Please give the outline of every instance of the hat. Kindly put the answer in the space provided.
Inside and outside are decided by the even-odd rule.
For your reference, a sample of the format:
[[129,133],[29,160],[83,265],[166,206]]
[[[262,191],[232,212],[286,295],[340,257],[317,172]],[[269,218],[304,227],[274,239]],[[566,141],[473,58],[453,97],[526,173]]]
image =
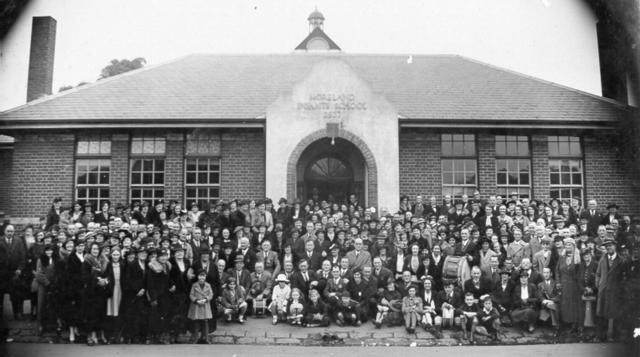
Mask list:
[[206,254],[210,254],[211,252],[211,251],[209,247],[205,245],[201,245],[198,252],[201,255]]
[[236,256],[234,260],[235,262],[236,263],[240,263],[238,262],[244,263],[244,256],[240,254]]
[[608,210],[612,208],[620,209],[619,208],[619,206],[615,203],[609,203],[606,208]]
[[241,231],[245,228],[242,226],[238,226],[234,228],[233,233],[233,234],[237,234],[236,233]]
[[171,246],[171,250],[175,252],[179,251],[183,251],[185,250],[183,246],[180,244],[174,244]]
[[510,272],[505,269],[500,269],[498,272],[499,275],[511,275],[511,272]]
[[165,255],[169,256],[170,254],[170,253],[169,249],[162,249],[158,251],[159,255]]
[[279,274],[275,280],[277,282],[283,282],[288,283],[289,281],[286,276],[285,274]]
[[138,247],[136,250],[135,248],[136,254],[143,253],[148,253],[147,249],[144,247]]
[[602,243],[603,246],[606,246],[610,244],[614,244],[615,246],[616,242],[615,239],[614,239],[611,237],[606,237]]
[[527,277],[528,279],[529,275],[528,272],[526,270],[522,270],[521,272],[520,270],[519,276],[520,278],[525,277]]
[[563,241],[564,244],[571,244],[575,246],[576,244],[575,239],[574,239],[570,237],[566,237],[568,238],[564,238]]
[[340,249],[339,245],[338,245],[335,243],[334,243],[330,245],[329,250]]
[[552,241],[553,240],[549,237],[545,235],[546,236],[543,236],[541,240],[541,244],[548,243],[549,245]]
[[565,221],[564,217],[560,216],[561,215],[557,215],[553,217],[553,222],[563,222]]
[[286,204],[288,203],[287,199],[283,197],[279,199],[278,203],[279,205],[283,203]]
[[350,298],[351,296],[349,292],[347,291],[343,291],[340,295],[341,297],[345,297]]
[[206,275],[207,273],[207,271],[205,269],[201,268],[199,270],[198,268],[197,275],[197,276],[202,275]]

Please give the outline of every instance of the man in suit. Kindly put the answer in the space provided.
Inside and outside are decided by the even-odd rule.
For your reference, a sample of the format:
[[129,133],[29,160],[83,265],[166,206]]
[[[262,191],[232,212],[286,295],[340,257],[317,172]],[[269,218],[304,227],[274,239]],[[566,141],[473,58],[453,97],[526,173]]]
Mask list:
[[305,242],[305,250],[303,254],[298,254],[298,262],[306,260],[309,269],[313,271],[320,269],[322,262],[322,256],[320,252],[315,249],[315,244],[313,240],[309,240]]
[[325,300],[330,306],[330,312],[332,315],[339,304],[340,300],[340,295],[346,288],[346,284],[343,279],[340,275],[340,267],[334,266],[331,271],[331,278],[327,282],[325,288],[323,292],[323,296]]
[[597,235],[597,231],[598,227],[602,222],[603,217],[597,210],[597,201],[593,199],[588,201],[588,208],[581,213],[580,216],[581,219],[584,218],[587,220],[587,231],[591,237],[595,237]]
[[278,258],[278,253],[271,250],[271,241],[267,240],[264,240],[261,245],[261,251],[256,253],[256,262],[262,262],[265,270],[269,272],[272,276],[277,277],[281,269],[280,262]]
[[507,257],[511,258],[515,266],[519,266],[521,262],[524,258],[531,258],[531,252],[530,248],[528,244],[522,240],[522,231],[518,228],[514,226],[513,233],[514,241],[508,245],[506,249]]
[[483,277],[491,281],[492,288],[496,284],[501,280],[500,276],[499,261],[499,255],[495,255],[490,258],[489,263],[487,269],[482,271],[483,273]]
[[552,320],[552,325],[556,330],[559,329],[559,311],[560,291],[557,285],[551,276],[551,268],[545,267],[542,271],[543,281],[537,284],[539,297],[541,304],[540,320],[547,321],[550,316]]
[[281,198],[278,202],[279,206],[274,216],[274,224],[281,223],[284,229],[289,228],[292,224],[292,215],[291,208],[287,204],[286,198]]
[[291,280],[291,284],[292,288],[298,288],[304,294],[305,300],[308,296],[309,289],[316,287],[318,284],[318,280],[316,275],[315,270],[309,270],[309,263],[307,260],[301,259],[298,265],[298,271],[293,273]]
[[469,266],[477,265],[479,263],[476,261],[477,257],[477,248],[476,244],[471,241],[470,236],[470,232],[468,228],[464,228],[460,230],[461,241],[455,244],[454,253],[455,257],[456,256],[466,257]]
[[455,282],[454,280],[446,280],[444,283],[444,290],[438,293],[436,299],[436,312],[442,321],[442,327],[450,326],[453,327],[454,317],[459,315],[461,313],[457,310],[463,303],[463,299],[461,293],[454,288]]
[[481,269],[477,266],[473,266],[471,270],[471,279],[466,280],[463,284],[464,293],[472,293],[475,300],[479,300],[481,296],[486,294],[490,294],[492,289],[491,280],[482,277]]
[[532,261],[533,269],[538,272],[542,272],[544,268],[549,267],[550,262],[551,258],[551,250],[550,252],[551,244],[551,239],[546,236],[544,236],[541,241],[541,245],[542,249],[533,255]]
[[250,288],[247,293],[248,310],[257,314],[261,311],[257,311],[255,302],[262,302],[263,310],[266,309],[266,301],[270,299],[272,285],[273,283],[273,278],[270,272],[264,270],[264,266],[262,262],[256,262],[254,272],[250,274],[251,282]]
[[[8,284],[8,291],[12,305],[12,309],[15,319],[22,320],[23,304],[23,293],[19,290],[23,289],[21,281],[25,272],[26,258],[26,246],[24,241],[20,238],[15,236],[15,229],[13,225],[9,224],[4,228],[4,238],[0,240],[0,244],[7,255],[7,269],[11,275]],[[4,298],[4,294],[2,294],[2,299]]]
[[603,216],[602,223],[604,225],[610,225],[615,221],[619,222],[617,223],[622,226],[624,223],[622,219],[622,216],[617,212],[619,207],[616,203],[610,203],[607,207],[608,212],[607,214]]
[[235,259],[235,267],[230,269],[228,272],[229,275],[235,279],[238,287],[244,288],[245,292],[249,292],[251,285],[251,278],[250,273],[245,267],[245,261],[242,255],[238,255]]
[[466,217],[468,212],[463,209],[464,205],[462,201],[456,199],[455,204],[455,210],[451,213],[448,216],[448,218],[449,222],[453,221],[458,225],[462,224],[463,219]]
[[354,242],[354,250],[349,251],[346,256],[349,261],[349,267],[352,271],[355,270],[361,270],[365,266],[371,266],[371,257],[369,253],[363,249],[363,242],[361,238],[356,238]]
[[394,275],[392,271],[382,265],[382,260],[378,257],[373,258],[373,266],[372,275],[377,281],[377,290],[380,294],[385,288],[389,279],[392,279]]
[[[484,209],[484,215],[479,219],[479,223],[475,223],[480,227],[480,232],[485,236],[487,228],[492,228],[494,232],[498,232],[499,226],[498,218],[494,216],[493,212],[493,208],[487,204]],[[491,237],[486,237],[489,238]]]
[[197,227],[193,229],[191,236],[191,241],[187,244],[189,244],[193,253],[192,262],[200,260],[199,254],[200,250],[200,247],[208,247],[208,242],[202,239],[202,233],[201,229]]
[[437,200],[435,196],[431,196],[429,200],[429,204],[425,208],[425,216],[438,216],[440,211],[440,207],[437,204]]
[[240,239],[238,249],[236,253],[236,259],[240,256],[243,261],[245,267],[249,267],[249,270],[253,270],[255,266],[256,258],[256,253],[251,249],[249,240],[246,236]]
[[596,272],[596,288],[598,289],[597,308],[596,312],[599,317],[607,320],[606,339],[613,342],[614,334],[614,325],[615,321],[621,318],[621,312],[623,289],[623,276],[624,264],[621,258],[617,252],[616,242],[612,237],[608,237],[603,243],[607,252],[600,260]]

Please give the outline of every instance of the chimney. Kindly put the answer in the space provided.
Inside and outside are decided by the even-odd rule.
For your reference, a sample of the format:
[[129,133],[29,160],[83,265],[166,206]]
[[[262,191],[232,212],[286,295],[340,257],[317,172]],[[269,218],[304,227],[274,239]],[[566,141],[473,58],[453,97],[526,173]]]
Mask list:
[[52,88],[53,70],[55,50],[56,20],[48,15],[43,17],[33,17],[31,43],[29,65],[27,91],[27,102],[40,98],[42,96],[52,94]]

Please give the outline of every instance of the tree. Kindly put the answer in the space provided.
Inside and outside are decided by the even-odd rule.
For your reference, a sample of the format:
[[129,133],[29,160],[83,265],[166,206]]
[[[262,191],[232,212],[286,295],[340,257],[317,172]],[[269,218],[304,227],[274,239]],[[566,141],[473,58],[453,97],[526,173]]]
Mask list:
[[101,74],[100,79],[106,78],[133,70],[141,68],[146,64],[146,59],[139,57],[132,60],[125,59],[119,60],[115,59],[111,60],[110,64],[105,67],[101,70]]

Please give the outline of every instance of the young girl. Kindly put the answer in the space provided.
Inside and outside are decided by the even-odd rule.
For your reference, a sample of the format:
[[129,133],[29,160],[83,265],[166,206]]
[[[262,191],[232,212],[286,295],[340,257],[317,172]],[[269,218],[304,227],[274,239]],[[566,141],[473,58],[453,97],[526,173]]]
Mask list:
[[[209,332],[208,325],[208,320],[213,318],[210,303],[213,298],[213,291],[209,283],[206,282],[207,271],[201,269],[198,273],[197,280],[196,282],[192,284],[189,297],[191,302],[188,313],[188,319],[193,320],[194,330],[191,339],[191,343],[195,343],[199,340],[204,340],[208,343],[210,342],[207,338]],[[198,337],[198,333],[200,333],[199,339]]]
[[291,297],[287,304],[287,319],[291,325],[301,325],[304,314],[304,299],[301,292],[299,288],[294,288],[291,293]]
[[273,325],[277,324],[278,320],[284,320],[286,313],[287,302],[291,294],[291,289],[289,285],[288,286],[289,281],[284,274],[279,274],[275,281],[279,284],[273,288],[272,293],[272,301],[269,308],[273,317]]
[[237,286],[236,279],[233,277],[229,277],[227,283],[227,284],[222,293],[222,303],[224,310],[224,314],[227,322],[231,322],[236,316],[239,323],[244,323],[244,318],[247,308],[247,304],[245,300],[246,296],[245,289],[241,286]]
[[421,319],[421,315],[423,311],[423,304],[421,299],[416,296],[416,290],[415,286],[411,286],[408,290],[408,296],[403,297],[402,308],[402,312],[404,317],[405,325],[407,332],[411,334],[415,333],[415,329],[418,323]]

